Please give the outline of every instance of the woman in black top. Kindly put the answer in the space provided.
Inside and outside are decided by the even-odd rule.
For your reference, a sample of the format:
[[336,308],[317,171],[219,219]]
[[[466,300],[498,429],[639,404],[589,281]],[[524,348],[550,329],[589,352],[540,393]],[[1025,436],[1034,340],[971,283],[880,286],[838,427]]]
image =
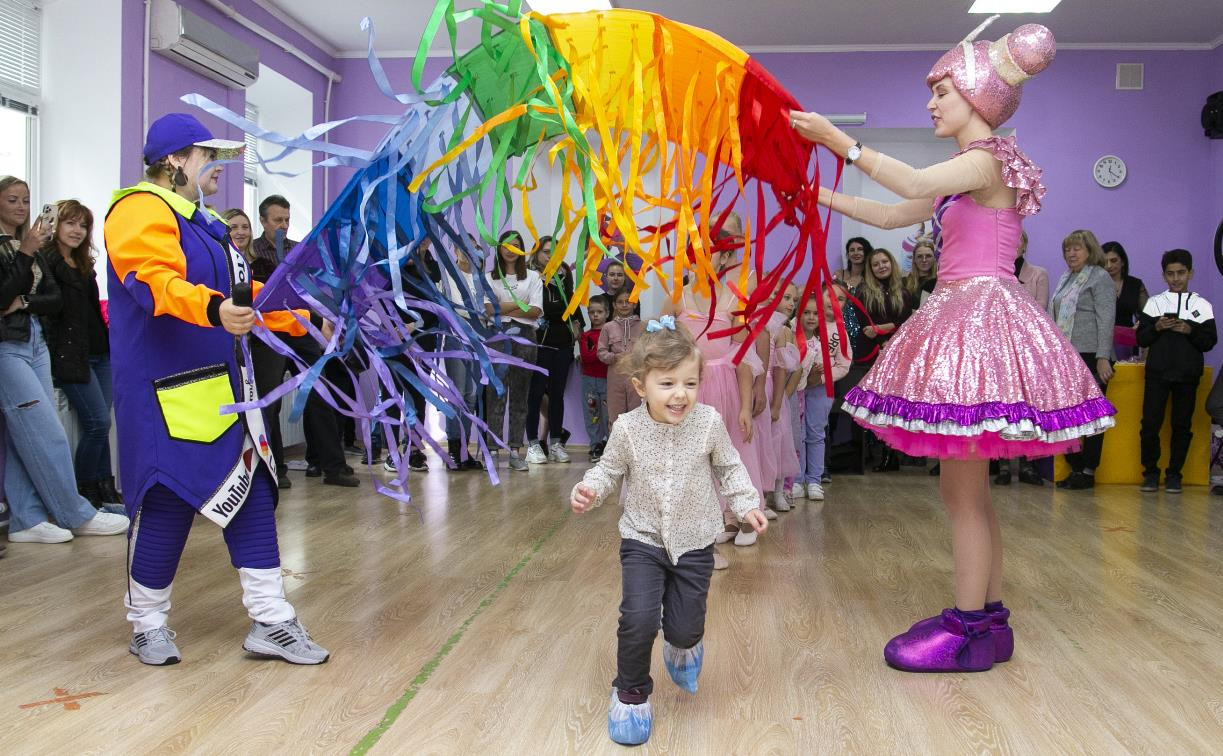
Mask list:
[[57,412],[42,318],[57,313],[62,306],[61,294],[45,259],[36,252],[52,235],[53,228],[41,220],[29,228],[29,186],[18,178],[0,177],[0,381],[0,406],[5,422],[6,460],[3,485],[11,508],[9,542],[58,543],[71,540],[78,535],[119,535],[130,526],[127,517],[98,511],[78,494],[72,464],[72,453]]
[[1105,242],[1101,247],[1105,255],[1106,270],[1112,278],[1117,295],[1115,317],[1114,346],[1118,353],[1118,359],[1124,359],[1133,354],[1137,347],[1134,331],[1138,318],[1148,299],[1148,292],[1142,280],[1129,274],[1128,254],[1118,241]]
[[60,289],[63,306],[59,312],[47,318],[47,339],[54,382],[63,392],[77,415],[81,430],[74,458],[78,491],[96,507],[123,504],[116,487],[110,451],[111,408],[112,404],[110,352],[108,327],[102,315],[92,239],[94,220],[92,212],[76,200],[65,200],[58,203],[59,218],[54,238],[44,245],[41,252]]
[[[574,280],[571,267],[563,262],[553,276],[544,282],[543,291],[542,315],[537,330],[538,342],[541,348],[537,350],[535,364],[543,368],[545,372],[532,372],[527,405],[526,430],[528,442],[527,461],[533,463],[571,461],[564,447],[566,433],[563,427],[565,390],[571,366],[575,358],[574,344],[586,325],[579,308],[567,321],[563,316],[574,293]],[[554,242],[551,236],[543,236],[538,241],[531,255],[531,267],[542,275],[552,256]],[[539,437],[539,420],[545,394],[547,398],[547,432],[541,446]]]
[[890,251],[877,247],[868,255],[865,276],[861,289],[861,299],[871,323],[863,326],[857,352],[864,364],[872,366],[879,351],[913,312],[913,302],[904,287],[899,267]]

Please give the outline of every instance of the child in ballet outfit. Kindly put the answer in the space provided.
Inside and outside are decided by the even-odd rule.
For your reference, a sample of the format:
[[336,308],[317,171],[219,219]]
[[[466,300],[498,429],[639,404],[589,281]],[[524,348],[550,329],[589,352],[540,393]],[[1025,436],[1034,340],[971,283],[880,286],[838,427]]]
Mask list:
[[714,563],[713,540],[723,529],[723,517],[714,487],[715,480],[734,513],[762,533],[767,527],[759,495],[717,409],[697,402],[703,364],[702,354],[687,329],[677,329],[674,317],[666,316],[651,322],[629,351],[615,363],[643,402],[621,416],[612,429],[601,459],[571,491],[571,508],[580,514],[608,500],[623,479],[620,558],[622,567],[622,597],[618,635],[617,672],[610,698],[607,729],[612,740],[625,746],[645,743],[652,728],[650,660],[654,641],[661,623],[664,661],[670,678],[688,693],[695,693],[702,664],[706,602]]

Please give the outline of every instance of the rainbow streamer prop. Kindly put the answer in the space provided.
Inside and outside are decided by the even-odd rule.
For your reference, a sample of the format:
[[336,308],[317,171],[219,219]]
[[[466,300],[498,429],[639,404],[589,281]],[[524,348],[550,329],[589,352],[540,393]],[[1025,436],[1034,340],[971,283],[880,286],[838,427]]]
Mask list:
[[[586,301],[609,257],[609,228],[622,242],[635,302],[656,279],[675,303],[686,287],[709,298],[712,317],[719,280],[711,256],[732,246],[719,235],[732,209],[744,216],[744,260],[726,284],[735,297],[736,326],[712,338],[750,330],[737,356],[741,358],[777,307],[778,295],[810,263],[801,302],[832,281],[823,257],[828,233],[818,211],[819,165],[813,145],[795,135],[787,113],[801,106],[763,67],[724,38],[650,13],[627,10],[554,15],[523,13],[520,0],[456,10],[452,0],[439,0],[433,10],[412,67],[413,94],[395,93],[374,50],[373,26],[367,18],[369,69],[382,92],[405,107],[377,148],[367,153],[319,139],[344,121],[323,125],[295,138],[268,132],[195,94],[183,99],[286,150],[266,165],[294,149],[310,149],[328,156],[319,165],[354,165],[359,169],[313,231],[288,255],[255,302],[258,310],[305,306],[338,324],[321,360],[307,365],[265,332],[259,336],[298,363],[300,373],[260,404],[299,388],[295,414],[312,386],[345,414],[382,428],[393,451],[402,440],[433,445],[402,393],[418,390],[447,417],[466,416],[490,472],[493,466],[486,438],[495,436],[440,368],[443,358],[458,357],[479,366],[480,382],[502,392],[503,367],[514,363],[494,295],[472,238],[494,248],[517,202],[528,242],[550,232],[558,251],[542,274],[548,281],[574,247],[578,281],[566,318]],[[558,206],[544,208],[532,199],[536,168],[545,162],[560,179]],[[454,62],[442,76],[424,86],[424,64],[444,26]],[[456,52],[457,28],[463,23],[480,23],[480,44],[462,55]],[[345,391],[364,370],[378,376],[379,391]],[[464,256],[476,275],[469,291],[456,265]],[[765,245],[785,247],[774,265],[765,266]],[[403,471],[386,494],[407,499]],[[440,352],[422,346],[425,335],[440,341]],[[345,382],[327,376],[336,370],[349,374]],[[429,239],[432,260],[421,250]]]

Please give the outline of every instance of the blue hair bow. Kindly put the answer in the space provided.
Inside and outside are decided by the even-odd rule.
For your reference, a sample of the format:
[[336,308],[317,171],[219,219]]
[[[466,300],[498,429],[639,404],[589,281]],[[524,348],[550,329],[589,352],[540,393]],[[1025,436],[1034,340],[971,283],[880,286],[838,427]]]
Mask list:
[[646,327],[646,332],[657,332],[665,329],[674,331],[676,328],[675,318],[669,315],[665,315],[656,320],[650,320]]

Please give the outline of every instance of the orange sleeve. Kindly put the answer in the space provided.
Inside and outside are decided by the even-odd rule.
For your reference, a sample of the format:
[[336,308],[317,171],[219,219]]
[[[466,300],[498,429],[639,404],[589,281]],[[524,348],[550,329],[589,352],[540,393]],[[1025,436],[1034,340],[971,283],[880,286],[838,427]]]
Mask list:
[[[297,310],[280,310],[261,313],[264,324],[270,331],[283,332],[293,336],[301,336],[306,334],[306,328],[293,316],[293,312],[306,321],[310,321],[310,311],[303,309]],[[252,288],[253,298],[257,298],[263,286],[262,282],[252,281]]]
[[176,215],[160,198],[148,193],[136,193],[120,200],[111,211],[104,225],[105,243],[110,262],[123,285],[155,316],[168,314],[201,327],[212,327],[208,317],[208,306],[213,297],[222,297],[221,293],[202,285],[193,284],[186,280],[186,259],[182,251]]

